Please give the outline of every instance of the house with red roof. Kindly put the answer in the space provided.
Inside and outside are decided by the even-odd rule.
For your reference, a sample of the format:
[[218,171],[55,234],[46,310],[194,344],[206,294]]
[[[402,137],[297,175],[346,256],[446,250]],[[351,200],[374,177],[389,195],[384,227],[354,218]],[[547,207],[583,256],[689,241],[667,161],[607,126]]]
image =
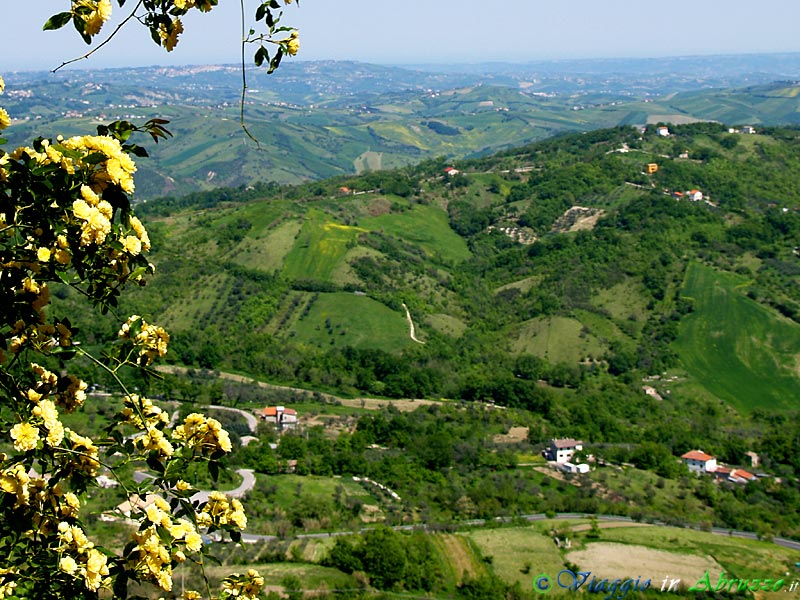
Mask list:
[[717,468],[716,458],[700,450],[691,450],[680,457],[692,473],[703,474],[714,473]]
[[294,409],[286,408],[283,406],[277,406],[273,407],[264,407],[262,414],[262,419],[267,422],[275,424],[279,429],[296,427],[298,423],[298,417],[297,413]]

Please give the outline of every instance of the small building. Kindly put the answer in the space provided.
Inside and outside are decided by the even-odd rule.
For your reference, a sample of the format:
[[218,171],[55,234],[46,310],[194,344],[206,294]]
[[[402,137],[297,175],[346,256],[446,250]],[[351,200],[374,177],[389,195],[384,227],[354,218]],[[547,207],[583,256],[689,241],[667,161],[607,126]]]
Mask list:
[[262,414],[262,418],[266,422],[275,424],[279,429],[296,427],[298,423],[298,419],[297,412],[293,409],[286,408],[283,406],[278,406],[274,407],[265,407]]
[[716,458],[700,450],[692,450],[681,456],[681,458],[691,472],[698,474],[706,474],[715,472],[717,468]]
[[687,192],[688,199],[694,201],[702,201],[704,196],[702,192],[696,189],[694,189]]
[[670,132],[668,127],[664,126],[661,126],[657,128],[657,134],[660,136],[664,137],[668,137],[670,136]]
[[448,167],[444,169],[444,171],[446,175],[451,177],[456,175],[460,173],[461,172],[457,169],[453,167]]
[[758,454],[752,451],[746,452],[746,456],[750,466],[755,468],[759,466],[760,462],[760,458]]
[[741,128],[741,133],[746,134],[755,134],[756,132],[755,128],[751,126],[747,125],[746,125]]
[[745,484],[755,480],[758,478],[754,475],[742,469],[736,469],[729,474],[728,480],[734,483]]
[[567,462],[560,465],[561,470],[566,473],[581,474],[587,474],[590,470],[590,466],[585,463],[581,463],[575,464],[571,462]]
[[650,163],[646,165],[646,170],[647,174],[653,174],[657,172],[659,167],[658,168],[658,164],[654,163]]
[[547,454],[548,459],[562,464],[570,461],[575,453],[583,450],[583,442],[569,438],[563,439],[552,439]]

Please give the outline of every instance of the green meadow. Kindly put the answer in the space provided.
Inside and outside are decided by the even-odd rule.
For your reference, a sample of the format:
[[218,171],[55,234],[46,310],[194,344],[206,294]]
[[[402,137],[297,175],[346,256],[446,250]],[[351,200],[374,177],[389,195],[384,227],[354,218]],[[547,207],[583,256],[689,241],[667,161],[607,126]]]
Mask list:
[[456,262],[466,260],[470,255],[466,240],[453,231],[449,226],[447,214],[439,208],[434,206],[416,205],[401,213],[389,213],[375,217],[361,218],[360,223],[363,227],[393,235],[417,244],[432,257],[438,257],[441,261]]
[[309,212],[293,248],[286,256],[284,266],[284,275],[291,279],[308,279],[322,281],[331,281],[334,270],[343,259],[349,248],[355,245],[359,234],[367,231],[366,229],[338,224],[331,221],[328,216],[319,211],[313,210]]
[[800,326],[752,300],[745,295],[749,281],[740,276],[694,263],[687,269],[683,295],[693,300],[695,310],[682,321],[675,347],[688,373],[699,381],[711,392],[744,412],[760,407],[789,409],[797,406],[797,392],[800,387],[798,372],[800,356]]
[[404,313],[393,311],[385,305],[366,296],[343,292],[320,294],[311,306],[306,316],[295,323],[290,335],[296,340],[307,344],[321,347],[340,346],[381,349],[390,352],[399,351],[414,344],[409,335],[409,326]]

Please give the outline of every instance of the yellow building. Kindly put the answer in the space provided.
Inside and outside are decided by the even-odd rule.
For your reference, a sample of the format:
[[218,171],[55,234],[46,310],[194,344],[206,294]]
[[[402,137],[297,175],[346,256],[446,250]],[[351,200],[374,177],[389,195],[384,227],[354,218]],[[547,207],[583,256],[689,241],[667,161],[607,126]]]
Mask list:
[[649,174],[653,174],[658,171],[658,165],[654,163],[649,163],[651,164],[647,164],[647,173]]

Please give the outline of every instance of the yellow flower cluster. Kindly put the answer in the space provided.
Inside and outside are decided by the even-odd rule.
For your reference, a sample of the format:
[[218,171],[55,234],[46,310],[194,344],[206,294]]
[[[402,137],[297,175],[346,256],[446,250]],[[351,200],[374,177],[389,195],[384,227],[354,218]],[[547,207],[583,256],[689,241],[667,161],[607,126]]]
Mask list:
[[92,172],[92,187],[97,193],[103,190],[110,184],[116,184],[125,192],[129,194],[134,192],[133,174],[137,170],[132,158],[122,150],[121,143],[115,138],[108,136],[76,136],[61,142],[64,148],[81,153],[84,159],[97,153],[101,154],[107,158],[95,164],[81,159],[76,159],[76,164],[85,170],[89,168]]
[[105,579],[109,574],[106,555],[96,549],[80,527],[62,521],[58,526],[58,537],[61,542],[60,550],[62,556],[59,562],[60,570],[70,575],[83,577],[86,587],[90,590],[95,591],[108,581]]
[[129,424],[140,430],[142,430],[162,424],[166,425],[169,421],[169,416],[167,412],[158,407],[149,399],[132,393],[124,398],[124,407],[121,413],[124,422]]
[[230,452],[232,447],[229,435],[216,419],[206,417],[199,413],[192,413],[186,417],[183,423],[175,428],[172,435],[173,439],[184,441],[187,446],[200,449],[203,453],[213,453],[217,451]]
[[[132,534],[132,539],[136,544],[131,553],[131,566],[143,579],[155,582],[165,591],[172,591],[172,567],[176,564],[187,560],[182,548],[190,552],[199,552],[203,546],[202,538],[192,523],[185,519],[172,520],[169,505],[163,498],[156,496],[152,504],[146,506],[145,513],[147,526]],[[172,541],[165,540],[167,533]]]
[[[129,339],[133,341],[134,346],[138,347],[138,353],[145,365],[150,365],[156,356],[161,357],[167,354],[167,349],[170,337],[168,333],[162,327],[149,324],[138,315],[133,315],[122,325],[118,335],[124,339]],[[140,330],[132,336],[131,330],[135,330],[137,324]]]
[[74,201],[72,206],[75,217],[83,222],[81,226],[81,246],[86,246],[92,243],[100,245],[104,242],[111,229],[111,221],[113,217],[113,208],[107,201],[101,200],[97,194],[90,188],[84,185],[81,189],[82,198]]
[[300,44],[297,31],[292,31],[289,37],[281,42],[285,44],[286,52],[290,55],[295,55],[298,53]]
[[66,427],[65,433],[70,443],[70,448],[73,453],[69,462],[69,466],[74,469],[84,472],[89,475],[95,476],[99,465],[99,451],[97,447],[90,438],[80,435]]
[[203,12],[209,12],[213,8],[214,4],[209,0],[174,0],[175,7],[184,12],[196,7],[199,10]]
[[7,468],[0,472],[0,489],[6,493],[15,495],[16,499],[15,508],[28,505],[30,498],[30,493],[29,486],[31,479],[26,469],[22,464],[18,463]]
[[[72,5],[72,10],[73,14],[78,15],[84,20],[85,26],[83,31],[86,35],[93,36],[99,33],[104,23],[110,19],[112,10],[112,6],[110,0],[73,0]],[[88,10],[88,14],[83,12]]]
[[[0,131],[6,128],[10,125],[10,118],[6,110],[0,107]],[[2,77],[0,77],[0,94],[4,92],[5,85],[4,81]]]
[[254,569],[249,569],[247,575],[243,576],[237,573],[225,579],[222,584],[222,591],[221,598],[225,599],[234,598],[241,600],[257,600],[259,597],[265,582],[263,577]]
[[247,518],[245,514],[243,506],[238,499],[230,499],[224,494],[220,492],[213,492],[209,494],[209,498],[197,515],[197,520],[198,526],[204,527],[233,525],[240,529],[245,529],[247,522]]
[[163,24],[159,24],[159,35],[166,50],[170,52],[177,46],[179,35],[184,31],[182,23],[180,19],[176,17],[169,26]]
[[13,596],[14,595],[14,591],[17,586],[16,582],[13,579],[13,575],[17,574],[16,569],[4,569],[0,569],[0,599]]

